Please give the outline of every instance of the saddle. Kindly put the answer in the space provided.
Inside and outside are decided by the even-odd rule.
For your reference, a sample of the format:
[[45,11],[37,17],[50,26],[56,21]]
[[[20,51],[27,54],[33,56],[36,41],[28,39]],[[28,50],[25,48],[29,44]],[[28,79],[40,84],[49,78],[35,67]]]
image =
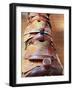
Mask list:
[[[63,67],[57,54],[56,51],[55,45],[52,37],[52,33],[51,24],[49,18],[50,15],[49,14],[33,13],[28,13],[28,23],[24,33],[24,38],[25,48],[25,52],[24,59],[29,60],[32,62],[41,61],[42,64],[39,66],[37,66],[33,68],[32,69],[27,71],[24,73],[26,77],[39,76],[45,76],[58,75],[62,75],[63,73]],[[31,52],[32,50],[32,54]]]

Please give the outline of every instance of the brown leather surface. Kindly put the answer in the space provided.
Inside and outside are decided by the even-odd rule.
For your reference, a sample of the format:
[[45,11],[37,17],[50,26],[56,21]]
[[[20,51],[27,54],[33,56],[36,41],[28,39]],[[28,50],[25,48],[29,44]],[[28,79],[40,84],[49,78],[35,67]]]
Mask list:
[[[22,76],[38,76],[53,75],[59,75],[57,74],[61,75],[62,73],[62,69],[63,69],[60,64],[57,60],[55,60],[52,62],[52,66],[50,66],[49,70],[51,71],[49,71],[42,66],[42,61],[37,60],[36,62],[32,61],[32,62],[28,60],[30,59],[26,58],[22,58]],[[61,38],[58,34],[58,32],[62,32],[60,31],[56,31],[59,29],[58,25],[56,29],[54,25],[54,24],[51,25],[53,26],[52,29],[54,29],[54,33],[52,34],[54,38],[54,41],[58,41],[55,43],[59,45],[56,46],[56,50],[57,48],[60,49],[57,47],[61,47],[62,49],[60,51],[62,54],[62,56],[60,57],[61,59],[62,60],[63,60],[63,37],[61,35]],[[25,54],[28,55],[29,55],[31,53],[34,57],[34,51],[35,51],[39,48],[40,44],[39,43],[37,48],[37,44],[36,43],[34,49],[32,44],[31,48],[29,45],[29,49],[27,53]],[[49,51],[49,55],[48,53],[46,53],[47,49],[46,50],[40,49],[44,51],[40,51],[39,52],[37,56],[38,56],[40,52],[40,56],[42,56],[42,57],[46,55],[47,54],[48,54],[48,56],[56,56],[52,53],[56,53],[54,51],[50,52]],[[35,73],[40,73],[38,74],[34,75],[30,75],[32,71],[30,71],[30,74],[25,75],[27,74],[23,74],[28,71],[31,70],[36,71]],[[55,18],[58,22],[56,15],[53,16],[53,21],[51,17],[51,22],[52,24]],[[63,15],[59,15],[62,19],[63,19]],[[22,54],[22,57],[24,57],[24,54]],[[37,71],[41,71],[41,73],[37,72]],[[22,32],[24,32],[26,31],[23,31],[23,28],[22,30]],[[22,45],[23,48],[26,47]],[[22,48],[22,52],[24,52],[24,51]],[[41,70],[43,67],[43,71]],[[59,33],[62,34],[63,36],[63,33]],[[22,23],[24,24],[26,22]],[[32,28],[31,26],[30,30]],[[61,39],[58,38],[59,36],[60,38]],[[32,52],[33,53],[30,52],[31,50]],[[59,22],[62,23],[64,22]],[[22,41],[23,43],[23,38]],[[63,64],[63,61],[61,61],[62,62]],[[59,41],[60,39],[60,43]],[[50,49],[52,48],[48,48]],[[48,50],[50,51],[52,50]],[[43,52],[43,54],[41,53]],[[59,57],[60,55],[61,55],[60,53]],[[22,26],[23,27],[23,24]],[[61,29],[61,26],[60,27]],[[22,35],[23,37],[23,34]],[[29,54],[28,53],[29,51]]]

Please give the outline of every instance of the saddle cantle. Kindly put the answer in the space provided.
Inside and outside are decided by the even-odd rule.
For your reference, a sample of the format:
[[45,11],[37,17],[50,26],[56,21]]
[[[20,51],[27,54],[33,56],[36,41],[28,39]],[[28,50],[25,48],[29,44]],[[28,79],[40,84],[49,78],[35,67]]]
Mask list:
[[[26,72],[25,76],[27,77],[30,76],[41,76],[50,75],[48,76],[53,75],[62,75],[63,73],[63,68],[56,52],[56,49],[53,41],[52,34],[51,26],[49,18],[50,15],[49,14],[33,13],[28,13],[28,23],[24,33],[24,37],[25,49],[25,53],[24,58],[27,60],[29,60],[33,62],[34,61],[41,60],[42,64],[43,65],[37,66],[34,68]],[[46,63],[43,62],[48,62]]]

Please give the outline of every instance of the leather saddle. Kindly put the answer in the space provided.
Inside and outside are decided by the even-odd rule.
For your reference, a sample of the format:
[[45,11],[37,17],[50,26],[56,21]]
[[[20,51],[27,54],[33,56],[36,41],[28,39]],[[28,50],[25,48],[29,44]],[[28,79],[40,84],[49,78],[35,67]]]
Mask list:
[[43,65],[37,66],[34,68],[33,68],[30,70],[24,73],[26,77],[39,76],[45,76],[58,75],[62,75],[63,73],[63,68],[61,64],[60,59],[59,59],[57,54],[56,51],[55,45],[53,41],[52,34],[51,26],[49,18],[50,15],[48,14],[32,13],[29,13],[28,16],[28,21],[29,21],[24,33],[24,38],[25,48],[25,52],[24,59],[29,60],[33,62],[34,60],[34,64],[36,60],[40,61],[41,60],[42,64]]

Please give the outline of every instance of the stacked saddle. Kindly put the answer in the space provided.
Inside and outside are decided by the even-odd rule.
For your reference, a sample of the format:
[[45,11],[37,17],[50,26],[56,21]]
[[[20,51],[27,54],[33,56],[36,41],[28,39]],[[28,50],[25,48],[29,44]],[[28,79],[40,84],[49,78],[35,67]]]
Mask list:
[[30,61],[35,63],[37,61],[41,61],[42,64],[39,66],[37,66],[33,68],[26,72],[25,71],[25,75],[26,77],[39,76],[45,76],[58,75],[62,75],[63,73],[63,68],[56,52],[56,49],[53,41],[52,34],[51,26],[49,18],[50,15],[49,14],[33,13],[28,13],[28,23],[24,33],[24,38],[25,48],[25,52],[24,57],[26,60],[30,60]]

